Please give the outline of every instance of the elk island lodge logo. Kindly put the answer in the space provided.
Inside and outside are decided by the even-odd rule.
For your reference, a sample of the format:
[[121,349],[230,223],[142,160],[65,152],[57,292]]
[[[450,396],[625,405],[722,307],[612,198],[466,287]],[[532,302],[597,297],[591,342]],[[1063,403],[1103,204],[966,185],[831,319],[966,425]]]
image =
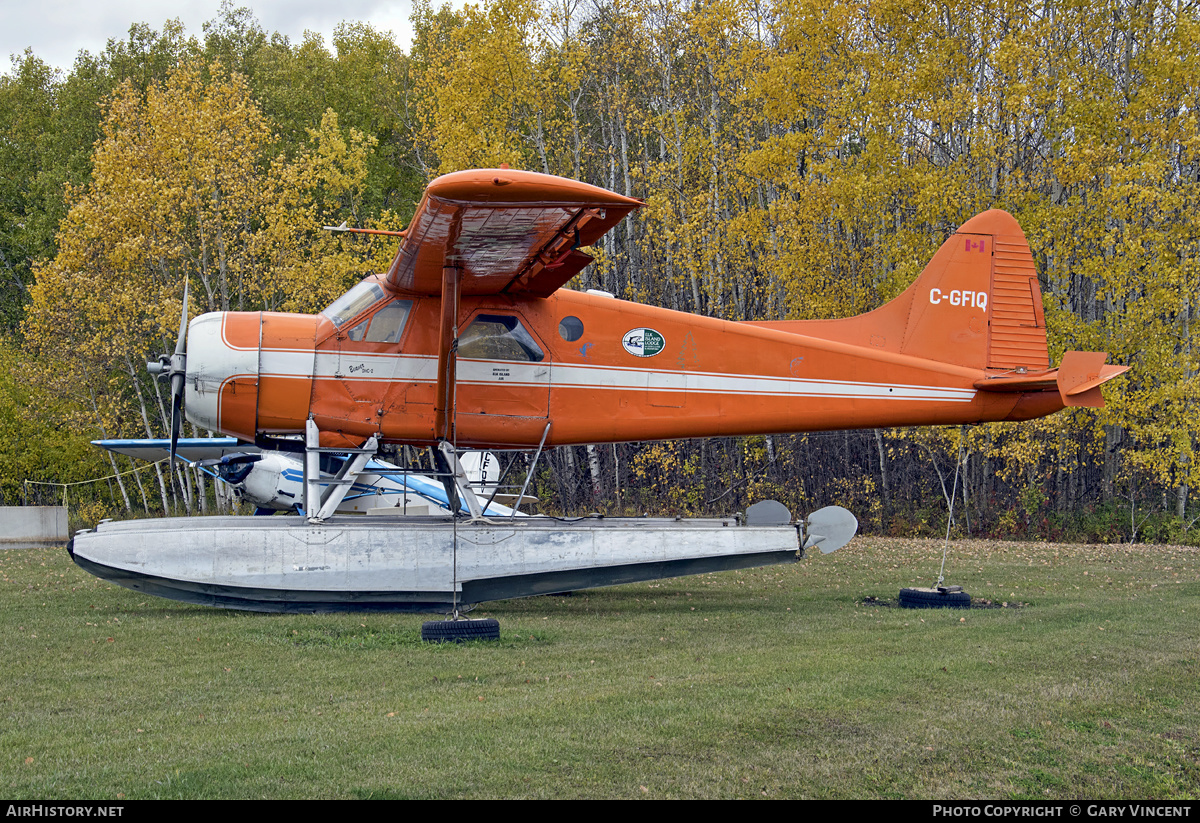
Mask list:
[[637,357],[651,357],[662,351],[665,346],[665,337],[656,331],[648,328],[636,328],[624,334],[622,341],[622,345],[627,352]]

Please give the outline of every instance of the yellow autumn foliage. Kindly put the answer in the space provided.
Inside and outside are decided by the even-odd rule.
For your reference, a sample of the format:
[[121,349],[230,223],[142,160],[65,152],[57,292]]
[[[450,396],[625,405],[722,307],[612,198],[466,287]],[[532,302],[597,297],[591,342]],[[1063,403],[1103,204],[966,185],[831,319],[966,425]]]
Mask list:
[[[1012,211],[1026,231],[1040,274],[1053,363],[1071,349],[1103,350],[1134,369],[1105,388],[1107,409],[1072,411],[1039,423],[968,430],[963,448],[976,460],[972,483],[1061,492],[1061,500],[1110,499],[1147,482],[1185,504],[1199,485],[1196,308],[1200,288],[1200,19],[1192,6],[1115,0],[1064,0],[1050,4],[972,0],[952,6],[905,0],[703,0],[685,5],[623,0],[599,4],[487,0],[457,10],[419,5],[410,63],[364,68],[405,118],[408,173],[423,176],[500,163],[575,177],[645,199],[648,204],[596,245],[598,261],[575,282],[673,308],[736,320],[835,317],[873,309],[910,285],[945,238],[974,214],[993,207]],[[361,274],[386,266],[388,245],[322,234],[318,226],[349,221],[398,227],[409,202],[388,201],[384,212],[362,206],[375,140],[399,140],[343,127],[332,110],[310,124],[306,142],[274,157],[272,128],[240,76],[188,63],[142,92],[127,84],[110,101],[90,183],[74,192],[56,258],[39,266],[24,329],[31,343],[47,356],[47,374],[85,375],[100,416],[117,426],[128,416],[114,397],[135,396],[130,368],[173,343],[184,276],[191,279],[194,308],[316,309]],[[857,471],[883,471],[889,460],[935,452],[953,465],[961,434],[956,430],[921,434],[898,432],[859,443]],[[662,491],[710,470],[687,447],[661,446],[628,456],[624,465]],[[338,60],[306,40],[289,71],[308,60],[332,77]],[[778,452],[819,454],[827,441],[815,439]],[[729,461],[739,471],[766,458],[750,452]],[[376,87],[339,91],[347,99],[371,96]],[[270,89],[277,100],[303,97],[293,89]]]
[[71,193],[72,205],[60,231],[58,256],[37,267],[24,327],[27,342],[44,363],[43,381],[56,382],[64,393],[88,392],[97,424],[111,436],[155,427],[149,418],[166,415],[142,369],[146,360],[175,347],[184,281],[191,283],[190,314],[216,310],[318,310],[371,270],[371,243],[322,233],[321,225],[360,219],[360,192],[374,139],[352,129],[344,135],[332,110],[309,135],[311,142],[292,158],[265,156],[273,134],[242,76],[188,62],[142,93],[126,82],[109,103],[89,185]]

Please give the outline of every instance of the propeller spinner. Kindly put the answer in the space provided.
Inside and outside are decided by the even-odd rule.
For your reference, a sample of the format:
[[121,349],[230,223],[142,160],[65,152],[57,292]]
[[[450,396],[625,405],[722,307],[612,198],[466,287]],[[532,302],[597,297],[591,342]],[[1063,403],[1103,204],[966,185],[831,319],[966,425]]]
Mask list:
[[169,457],[174,462],[181,425],[181,416],[186,376],[186,337],[188,321],[188,281],[185,279],[180,326],[174,355],[161,354],[157,361],[147,361],[147,370],[160,381],[169,382],[171,390],[171,428]]

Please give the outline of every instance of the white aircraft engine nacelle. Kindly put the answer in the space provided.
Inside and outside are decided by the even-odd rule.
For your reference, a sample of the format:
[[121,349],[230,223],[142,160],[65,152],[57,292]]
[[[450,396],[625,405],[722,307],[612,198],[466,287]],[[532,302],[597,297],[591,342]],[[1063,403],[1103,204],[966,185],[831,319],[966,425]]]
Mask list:
[[258,507],[280,510],[289,510],[303,500],[303,469],[297,460],[279,453],[264,452],[261,460],[253,464],[252,469],[246,477],[237,487],[244,499]]

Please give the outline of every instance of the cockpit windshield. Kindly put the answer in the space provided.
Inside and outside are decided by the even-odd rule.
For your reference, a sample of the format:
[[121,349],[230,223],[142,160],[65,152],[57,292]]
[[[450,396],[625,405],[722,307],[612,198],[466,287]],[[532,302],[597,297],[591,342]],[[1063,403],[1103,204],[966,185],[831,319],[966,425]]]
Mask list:
[[383,289],[376,283],[368,281],[363,281],[337,299],[329,306],[321,312],[339,328],[360,314],[366,309],[384,297]]

